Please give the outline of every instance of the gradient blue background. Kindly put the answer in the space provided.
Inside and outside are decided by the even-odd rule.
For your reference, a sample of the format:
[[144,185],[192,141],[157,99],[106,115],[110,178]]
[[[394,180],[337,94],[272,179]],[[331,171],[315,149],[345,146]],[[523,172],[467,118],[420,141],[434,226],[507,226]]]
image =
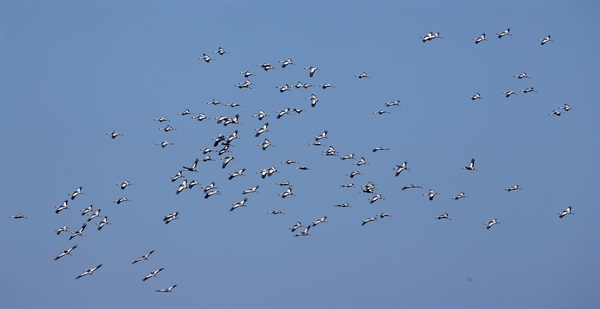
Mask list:
[[[599,308],[599,256],[599,3],[594,1],[456,2],[289,2],[1,1],[1,87],[0,308],[102,308],[248,307],[260,308],[457,307]],[[212,147],[212,137],[240,130],[231,153],[236,159],[223,171],[219,162],[200,162],[198,174],[185,173],[205,185],[215,180],[222,194],[205,200],[199,187],[176,196],[170,177],[201,154],[199,148]],[[99,232],[90,223],[83,236],[67,242],[68,235],[57,236],[53,231],[64,224],[75,230],[85,221],[78,211],[93,203],[112,223]],[[338,158],[320,155],[325,148],[307,145],[325,129],[330,136],[322,141],[342,154],[354,153],[370,162],[360,168]],[[338,186],[351,181],[346,174],[357,168],[364,174],[352,180],[358,186],[373,181],[385,199],[370,206],[367,194]],[[213,120],[201,122],[176,114],[186,109],[212,117],[240,115],[241,125],[219,126]],[[329,221],[310,230],[312,237],[294,238],[288,229],[298,220],[305,224],[326,215]],[[316,87],[281,93],[274,87],[299,81],[337,86],[324,90]],[[264,123],[252,117],[260,108],[269,113],[270,131],[255,139],[253,131]],[[70,209],[55,215],[54,208],[80,185],[85,193],[70,203]],[[259,193],[248,195],[247,207],[229,213],[230,205],[243,199],[242,190],[260,184]],[[236,89],[244,70],[255,72],[253,89]],[[532,86],[539,92],[505,98],[500,92]],[[296,195],[281,200],[279,181],[291,181]],[[294,106],[308,111],[275,119],[275,111]],[[546,115],[567,102],[575,109],[558,118]],[[154,118],[166,116],[176,131],[162,132]],[[392,168],[406,159],[412,171],[394,177]],[[383,211],[393,216],[361,226],[361,220]],[[77,275],[100,262],[105,265],[93,275],[75,281]],[[161,220],[164,214],[179,210],[181,219],[166,226]],[[273,165],[280,171],[266,180],[254,173]],[[432,30],[444,38],[423,44],[419,37]],[[212,99],[244,105],[237,108],[207,105]],[[73,255],[54,261],[56,254],[77,243]],[[386,108],[391,114],[372,114],[398,98],[402,106]],[[477,158],[478,172],[460,170],[472,158]],[[246,176],[228,181],[228,173],[246,167]],[[149,260],[131,266],[132,260],[155,248]],[[160,267],[166,268],[157,277],[142,283],[143,276]],[[262,151],[256,146],[267,136],[275,147]],[[266,73],[255,65],[266,61],[278,67]],[[575,215],[559,219],[557,213],[570,205]],[[472,39],[485,31],[489,40],[476,46]],[[278,61],[290,57],[297,63],[282,70]],[[432,201],[421,195],[431,188],[441,194]],[[125,179],[135,184],[122,192],[115,184]],[[494,34],[509,27],[513,35],[498,40]],[[317,93],[320,101],[314,109],[305,98]],[[125,135],[112,141],[105,133],[116,129]],[[496,217],[501,223],[486,231],[484,223]],[[439,221],[432,218],[447,211],[453,221]],[[550,34],[555,41],[541,47],[538,40]],[[320,68],[312,79],[304,67],[313,65]],[[450,198],[463,190],[469,197],[456,202]],[[153,292],[178,283],[172,294]],[[197,59],[205,52],[215,59],[208,64]],[[220,45],[229,52],[225,56],[211,55]],[[472,101],[466,97],[479,91],[485,100]],[[164,149],[154,144],[165,139],[175,144]],[[119,206],[112,202],[124,195],[132,200]],[[518,80],[512,75],[525,71],[532,79]],[[398,190],[411,182],[424,189]],[[512,192],[503,189],[517,183],[524,190]],[[8,219],[17,212],[29,217],[25,220]],[[388,146],[390,151],[371,153],[376,146]],[[372,77],[360,80],[354,77],[364,70]],[[286,215],[266,215],[272,209],[281,209]],[[296,159],[299,165],[283,165],[285,159]],[[294,169],[300,165],[311,167],[308,172]],[[333,207],[346,201],[352,208]]]

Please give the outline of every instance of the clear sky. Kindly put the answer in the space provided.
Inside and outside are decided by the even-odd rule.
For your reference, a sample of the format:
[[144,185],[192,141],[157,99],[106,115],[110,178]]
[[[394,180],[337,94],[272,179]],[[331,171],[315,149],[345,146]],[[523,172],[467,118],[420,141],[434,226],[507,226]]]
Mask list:
[[[595,1],[418,2],[412,1],[253,1],[1,1],[1,61],[0,308],[163,308],[167,307],[268,308],[448,307],[463,308],[534,307],[599,308],[599,221],[599,4]],[[171,183],[170,178],[203,154],[219,133],[228,136],[236,129],[239,133],[227,154],[198,164],[197,173],[183,172],[185,178],[202,184],[175,195],[180,180]],[[111,223],[98,232],[99,218],[90,221],[81,238],[53,232],[65,224],[73,232],[87,220],[79,211],[92,203]],[[325,215],[328,221],[310,229],[308,237],[294,237],[289,228],[299,220],[305,226]],[[341,155],[364,156],[368,164],[321,155],[331,145]],[[384,199],[369,205],[372,195],[358,190],[370,180]],[[68,209],[56,214],[55,209],[80,185],[85,193],[68,202]],[[205,199],[202,188],[214,180],[221,194]],[[280,93],[276,87],[299,82],[315,86]],[[237,89],[245,70],[253,72],[251,89]],[[238,114],[239,124],[219,125],[214,118]],[[283,180],[292,183],[294,196],[281,198]],[[289,107],[306,110],[276,119],[276,112]],[[393,167],[407,160],[410,170],[395,177]],[[257,172],[272,165],[279,171],[263,180]],[[558,117],[547,115],[567,103],[574,108]],[[362,220],[383,212],[392,215],[361,226]],[[439,31],[442,38],[423,43],[420,36]],[[82,271],[102,263],[92,276],[75,279]],[[178,211],[180,219],[164,225],[163,215]],[[325,130],[329,131],[321,146],[308,145]],[[54,257],[75,244],[72,254],[54,262]],[[150,250],[156,250],[146,262],[130,263]],[[223,170],[220,159],[228,154],[236,158]],[[270,130],[255,138],[255,131],[268,121]],[[142,278],[159,267],[165,270],[143,283]],[[574,214],[560,219],[557,214],[570,205]],[[228,174],[244,168],[245,175],[228,181]],[[230,212],[229,207],[247,197],[247,205]],[[263,109],[269,116],[261,121],[251,116]],[[274,146],[263,151],[259,146],[267,137]],[[425,195],[430,188],[440,193],[430,202]],[[475,157],[477,171],[462,170]],[[243,195],[242,191],[259,184],[258,193]],[[280,61],[290,57],[295,64],[282,69]],[[319,101],[314,109],[306,98],[317,94]],[[214,99],[241,107],[206,104]],[[485,224],[495,218],[501,223],[486,231]],[[154,292],[177,283],[171,294]],[[122,191],[116,184],[127,180],[134,184]],[[114,130],[124,134],[113,140],[105,134]],[[511,35],[499,39],[496,34],[508,27]],[[484,33],[488,40],[476,45],[473,39]],[[259,63],[271,63],[276,69],[263,71]],[[204,52],[214,59],[209,64],[199,59]],[[319,67],[312,79],[304,67]],[[210,118],[201,122],[190,117],[201,113]],[[548,35],[554,40],[542,46],[538,41]],[[164,149],[155,144],[165,140],[174,143]],[[419,184],[422,188],[399,190],[407,184]],[[351,179],[346,175],[355,169],[363,174]],[[125,196],[131,201],[117,205],[113,201]],[[510,89],[518,93],[508,98],[501,93]],[[212,54],[220,46],[228,52],[224,55]],[[336,86],[325,90],[317,86],[325,82]],[[168,124],[177,130],[169,132],[158,130]],[[290,166],[280,162],[289,158],[299,162]],[[452,220],[433,219],[446,212]],[[21,212],[27,219],[8,218]],[[530,79],[513,77],[525,71]],[[452,200],[461,191],[469,197]],[[514,184],[523,190],[506,192]],[[278,208],[284,215],[266,214]],[[401,106],[384,106],[397,99]],[[163,115],[171,122],[153,121]],[[478,92],[484,100],[470,100]],[[192,115],[177,115],[188,108]],[[537,92],[519,91],[532,86]],[[390,150],[372,152],[376,146]],[[351,208],[334,207],[348,202]],[[354,182],[355,188],[339,187]],[[369,78],[356,78],[363,71]]]

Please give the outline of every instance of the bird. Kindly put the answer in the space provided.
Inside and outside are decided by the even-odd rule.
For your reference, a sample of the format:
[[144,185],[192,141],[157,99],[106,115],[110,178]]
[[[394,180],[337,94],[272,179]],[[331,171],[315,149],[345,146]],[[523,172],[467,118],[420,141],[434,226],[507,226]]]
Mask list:
[[496,224],[498,224],[500,223],[496,220],[498,219],[493,218],[495,219],[493,219],[490,221],[486,223],[486,229],[489,229]]
[[376,221],[377,219],[377,217],[368,217],[370,218],[363,219],[362,222],[361,226],[363,226],[368,223],[371,222]]
[[362,174],[358,171],[353,171],[348,174],[347,175],[351,178],[353,178],[358,175],[360,175]]
[[54,259],[55,261],[65,256],[66,255],[71,255],[71,252],[78,247],[75,245],[65,250],[60,252]]
[[379,110],[372,113],[374,114],[381,115],[385,114],[389,114],[391,112],[384,110]]
[[64,210],[68,209],[68,205],[67,207],[69,201],[67,200],[64,201],[64,202],[59,205],[55,206],[56,209],[55,212],[57,214]]
[[167,117],[162,116],[158,118],[153,119],[155,120],[154,121],[163,122],[167,121],[165,122],[171,121],[166,118]]
[[107,216],[104,216],[101,222],[95,224],[99,225],[98,226],[98,228],[97,228],[99,231],[103,229],[102,228],[108,224],[111,224],[108,221],[108,220]]
[[554,41],[552,40],[550,35],[548,35],[542,39],[539,40],[539,41],[541,45],[545,45],[547,43],[551,41]]
[[197,167],[199,160],[200,159],[196,158],[193,164],[189,167],[184,166],[182,167],[184,171],[197,172]]
[[292,60],[293,59],[288,58],[287,59],[279,61],[281,63],[282,63],[281,67],[284,68],[288,66],[289,65],[294,64]]
[[224,168],[232,161],[236,159],[232,156],[227,156],[222,159],[223,161],[222,165],[222,169],[226,169]]
[[244,195],[252,193],[259,192],[257,191],[260,186],[259,185],[255,185],[255,186],[249,189],[244,190],[242,193]]
[[167,127],[160,128],[158,129],[165,132],[169,132],[173,130],[177,130],[176,129],[169,125],[165,126]]
[[259,119],[257,120],[262,120],[263,118],[267,116],[267,114],[262,110],[259,110],[259,112],[251,117],[255,117]]
[[74,200],[78,195],[83,194],[85,194],[82,191],[82,187],[78,187],[75,191],[69,194],[71,196],[71,200]]
[[286,92],[287,91],[291,91],[291,87],[287,84],[286,84],[282,86],[276,86],[276,88],[278,88],[280,93]]
[[564,106],[559,108],[559,109],[563,109],[566,112],[570,111],[572,108],[569,104],[565,103],[564,102]]
[[206,103],[206,104],[213,105],[219,105],[222,103],[219,100],[215,99],[214,99],[211,101]]
[[430,32],[423,36],[421,38],[423,43],[430,41],[437,38],[442,38],[439,32]]
[[195,186],[201,184],[198,181],[194,180],[193,180],[189,182],[188,185],[188,189],[192,189]]
[[479,94],[481,93],[475,93],[474,95],[468,96],[471,100],[483,99],[481,95]]
[[518,94],[514,91],[510,90],[509,91],[501,92],[506,95],[504,96],[507,98],[514,94],[514,95]]
[[284,214],[284,213],[277,209],[267,212],[267,214],[277,215],[280,214]]
[[509,192],[511,191],[520,190],[522,189],[518,186],[520,185],[514,185],[512,186],[504,189]]
[[562,218],[566,216],[567,215],[571,215],[575,214],[571,212],[572,208],[571,206],[568,206],[566,209],[559,213],[557,214],[559,214],[559,218]]
[[169,214],[168,214],[163,217],[163,222],[166,224],[168,224],[173,221],[180,218],[178,216],[179,213],[178,212],[174,212]]
[[369,78],[370,78],[366,72],[362,72],[359,74],[354,76],[357,77],[358,79]]
[[486,41],[486,37],[485,33],[482,33],[481,35],[475,38],[473,38],[475,44],[478,44],[484,41]]
[[292,187],[290,187],[292,186],[288,187],[286,191],[278,195],[282,196],[280,197],[282,198],[286,198],[287,196],[294,195],[292,191]]
[[508,28],[503,31],[499,33],[497,33],[498,38],[501,38],[507,35],[513,35],[509,33],[511,29],[509,28]]
[[101,210],[102,209],[97,209],[96,211],[88,216],[87,222],[89,222],[97,217],[99,217]]
[[389,148],[385,147],[376,147],[372,149],[372,153],[373,152],[383,151],[390,150]]
[[119,136],[124,136],[124,135],[115,130],[114,131],[106,133],[106,134],[111,136],[112,139],[116,139]]
[[331,145],[328,149],[323,152],[323,155],[328,156],[338,156],[338,154],[336,152],[334,147],[332,146]]
[[469,165],[466,166],[461,169],[473,171],[475,171],[479,170],[474,167],[475,161],[475,160],[476,159],[472,158],[469,164]]
[[342,204],[338,204],[333,207],[338,207],[343,208],[352,207],[348,204],[350,203],[340,203]]
[[528,87],[524,89],[519,90],[525,94],[531,92],[538,92],[532,87]]
[[428,196],[429,200],[433,200],[434,198],[438,193],[430,189],[429,188],[429,192],[427,194],[423,194],[423,196]]
[[418,188],[422,188],[422,186],[411,184],[404,186],[401,190],[413,189]]
[[177,284],[175,284],[166,288],[156,290],[156,292],[167,293],[173,292],[172,291],[176,286],[177,288]]
[[210,155],[206,155],[202,160],[204,162],[211,161],[215,161]]
[[396,101],[386,102],[385,105],[387,107],[396,106],[400,106],[399,102],[401,101],[399,100],[394,100]]
[[369,203],[372,204],[378,201],[378,200],[382,200],[386,198],[383,198],[381,194],[375,194],[373,197],[369,198]]
[[327,223],[326,218],[327,220],[327,216],[324,216],[313,222],[311,226],[314,227],[318,225],[319,224],[323,223]]
[[255,137],[258,137],[263,133],[268,131],[269,122],[266,122],[262,127],[256,130],[257,132],[255,133]]
[[299,233],[294,235],[294,237],[309,236],[310,236],[309,231],[311,227],[311,225],[308,225],[303,231]]
[[184,177],[183,175],[183,171],[181,170],[179,171],[175,174],[175,175],[171,177],[171,181],[174,182],[183,177]]
[[9,218],[14,219],[26,219],[27,217],[21,214],[19,214],[15,215],[9,216]]
[[563,114],[559,111],[561,110],[553,110],[552,113],[547,114],[550,116],[560,116]]
[[359,160],[358,161],[353,163],[353,165],[361,166],[365,164],[368,164],[365,158],[361,156]]
[[127,187],[131,185],[133,185],[128,181],[127,180],[122,182],[118,184],[116,184],[120,186],[121,190],[123,190]]
[[324,83],[326,84],[322,84],[318,86],[321,87],[323,89],[331,88],[332,87],[336,87],[334,86],[333,85],[329,83]]
[[197,59],[199,60],[203,60],[207,63],[209,63],[212,59],[211,57],[204,53],[203,52],[203,56]]
[[168,141],[163,141],[159,143],[156,143],[156,145],[158,145],[162,147],[163,148],[165,148],[170,145],[172,145],[174,144]]
[[245,205],[248,199],[246,198],[245,197],[242,201],[232,204],[231,203],[231,208],[229,210],[230,212],[235,210],[236,209],[240,207],[244,207],[247,205]]
[[304,98],[307,100],[310,100],[311,104],[311,107],[315,107],[316,105],[319,101],[316,95],[314,94],[310,94],[312,95],[308,98]]
[[306,171],[311,170],[309,167],[305,166],[300,166],[295,168],[298,170],[302,170]]
[[292,185],[287,181],[283,181],[285,182],[281,182],[277,183],[277,185],[282,186],[287,186],[291,187]]
[[305,69],[309,70],[309,75],[311,78],[314,77],[315,72],[318,70],[320,70],[319,68],[312,66],[308,66],[310,67],[305,67]]
[[262,144],[259,145],[263,151],[265,150],[270,146],[272,146],[269,140],[265,138],[265,139]]
[[188,109],[186,109],[181,112],[177,114],[183,116],[191,114],[191,111]]
[[55,234],[59,235],[63,232],[68,232],[68,228],[67,226],[63,226],[58,229],[54,231],[57,233]]
[[124,202],[131,201],[126,197],[123,197],[119,198],[120,199],[114,201],[114,203],[118,204],[118,205]]
[[521,79],[525,78],[530,79],[530,77],[524,72],[522,72],[522,73],[514,75],[513,76],[519,79]]
[[85,222],[77,231],[73,232],[72,233],[69,239],[70,240],[74,238],[74,237],[81,236],[87,225]]
[[234,179],[234,178],[239,176],[243,176],[246,169],[244,168],[241,169],[235,172],[229,174],[228,180],[230,180]]
[[135,264],[141,261],[147,260],[150,256],[151,254],[155,252],[155,250],[152,250],[147,253],[141,256],[132,262],[132,264]]
[[451,220],[451,217],[450,219],[448,213],[445,213],[443,214],[439,216],[438,216],[434,218],[439,220],[443,219],[446,219]]
[[102,267],[102,264],[100,264],[90,269],[87,269],[82,273],[76,277],[76,279],[80,279],[82,277],[89,275],[91,275],[97,270],[101,267]]
[[190,117],[193,119],[197,119],[198,121],[202,121],[208,118],[207,117],[204,113],[199,113],[198,115]]
[[454,200],[458,200],[462,198],[467,197],[464,192],[460,192],[460,193],[452,198]]
[[265,70],[266,71],[273,69],[276,69],[273,66],[268,63],[263,63],[261,64],[257,64],[257,66],[258,66]]
[[188,185],[188,183],[186,179],[183,179],[183,180],[179,186],[178,185],[176,192],[174,192],[178,195],[185,189],[187,189]]
[[156,275],[164,269],[165,268],[160,268],[158,269],[154,271],[153,271],[141,280],[145,281],[156,276],[158,276]]
[[215,189],[219,189],[216,186],[215,182],[214,181],[210,183],[210,184],[203,188],[203,190],[205,193],[209,191]]
[[290,232],[295,232],[298,228],[302,227],[302,224],[299,220],[298,222],[293,225],[293,226],[289,228],[292,231]]
[[227,53],[222,47],[218,47],[218,50],[216,51],[211,52],[214,54],[225,55],[223,54]]
[[378,215],[380,218],[390,217],[392,216],[386,213],[381,213]]
[[314,137],[315,140],[318,141],[322,139],[327,138],[328,130],[324,130],[323,133],[320,134]]
[[340,157],[341,161],[342,160],[354,159],[354,153],[350,153],[350,154]]
[[292,110],[291,108],[286,108],[284,109],[276,112],[277,114],[276,118],[279,119],[285,115],[289,114]]
[[290,165],[296,163],[297,163],[297,161],[289,159],[288,160],[282,161],[280,162],[282,163],[286,163],[284,164]]
[[410,170],[407,166],[407,161],[404,161],[402,164],[398,165],[397,165],[392,169],[395,170],[395,175],[396,177],[400,175],[402,172],[403,171],[410,171]]
[[241,71],[240,74],[243,74],[245,78],[249,78],[250,76],[254,76],[255,74],[247,70],[245,71]]

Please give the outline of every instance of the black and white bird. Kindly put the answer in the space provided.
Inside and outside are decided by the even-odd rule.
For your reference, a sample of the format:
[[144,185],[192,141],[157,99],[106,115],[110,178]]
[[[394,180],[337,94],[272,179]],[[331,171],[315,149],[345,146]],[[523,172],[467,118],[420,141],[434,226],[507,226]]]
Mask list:
[[305,69],[306,69],[309,71],[309,75],[311,78],[314,77],[315,72],[318,70],[320,70],[319,68],[312,66],[308,66],[310,67],[305,67]]
[[268,139],[265,139],[262,144],[258,145],[259,146],[260,146],[263,151],[267,149],[268,147],[272,146],[272,145]]
[[501,38],[508,35],[513,35],[512,34],[510,34],[510,30],[512,29],[508,28],[503,31],[499,33],[497,33],[498,38]]
[[211,57],[204,53],[203,52],[203,56],[197,59],[199,60],[203,60],[207,63],[209,63],[212,59]]
[[287,59],[279,61],[282,65],[280,66],[283,68],[287,67],[289,65],[294,64],[292,60],[293,59],[288,58]]
[[273,69],[276,69],[273,66],[268,63],[261,63],[263,64],[258,64],[256,65],[266,71]]
[[97,270],[101,267],[102,267],[102,264],[100,264],[92,268],[88,269],[87,269],[82,273],[75,278],[78,279],[79,279],[85,276],[90,275],[91,275]]
[[572,208],[571,206],[568,206],[566,209],[559,213],[558,212],[559,218],[562,218],[566,216],[567,215],[571,215],[575,214],[571,212]]
[[522,72],[522,73],[514,75],[513,76],[519,79],[525,79],[523,78],[530,79],[530,77],[524,72]]
[[518,186],[520,185],[514,185],[512,186],[504,189],[509,192],[511,191],[520,190],[522,189]]
[[286,191],[282,193],[278,194],[282,197],[280,198],[285,198],[291,195],[294,195],[292,191],[292,187],[290,187],[292,186],[288,187]]
[[267,212],[267,214],[277,215],[281,214],[285,214],[283,212],[277,209]]
[[570,111],[572,108],[569,104],[565,103],[564,102],[564,106],[559,108],[559,109],[563,109],[566,112]]
[[341,160],[345,160],[354,159],[354,153],[350,153],[350,154],[340,157]]
[[183,116],[191,114],[191,111],[188,109],[186,109],[181,112],[177,114]]
[[190,117],[193,119],[195,119],[199,121],[202,121],[208,118],[207,117],[204,113],[198,113],[200,114]]
[[245,205],[248,199],[246,198],[245,197],[242,201],[232,204],[231,203],[231,208],[229,210],[230,212],[235,210],[236,209],[240,207],[244,207],[247,205]]
[[18,215],[13,215],[9,216],[9,218],[14,219],[26,219],[27,217],[21,214],[16,214]]
[[289,159],[288,160],[282,161],[281,162],[281,163],[285,163],[285,164],[289,165],[297,163],[297,161]]
[[132,264],[135,264],[141,261],[147,260],[150,256],[151,254],[155,252],[155,250],[152,250],[147,253],[141,256],[132,262]]
[[154,121],[162,122],[166,122],[171,121],[166,118],[167,117],[162,116],[158,118],[153,119],[155,120]]
[[211,101],[206,103],[206,104],[213,105],[219,105],[222,103],[219,100],[215,99],[214,99]]
[[397,165],[392,169],[395,170],[395,175],[396,177],[400,175],[403,171],[410,171],[410,170],[407,166],[407,161],[404,161],[402,164],[398,165]]
[[193,180],[189,182],[188,185],[188,189],[192,189],[194,186],[199,185],[201,184],[198,181],[194,180]]
[[310,236],[309,231],[311,227],[311,225],[308,225],[303,231],[299,233],[294,235],[294,237],[309,236]]
[[512,95],[517,95],[517,93],[516,92],[512,90],[509,90],[501,93],[505,94],[506,99],[507,98],[511,96]]
[[88,217],[87,222],[89,222],[94,219],[98,217],[99,217],[101,210],[102,209],[98,209],[93,213],[91,213]]
[[125,180],[127,181],[124,181],[116,185],[120,186],[121,190],[123,190],[127,187],[131,185],[132,185],[129,181]]
[[359,74],[354,76],[357,77],[358,79],[369,78],[370,78],[366,72],[362,72]]
[[350,178],[353,178],[358,175],[362,175],[361,174],[359,171],[355,170],[356,171],[353,171],[347,174]]
[[399,106],[400,106],[399,102],[401,101],[399,100],[394,100],[396,101],[386,102],[385,105],[386,107]]
[[376,194],[370,198],[369,199],[369,203],[372,204],[380,200],[384,200],[386,198],[383,198],[381,194]]
[[478,44],[484,41],[486,41],[486,37],[485,33],[482,33],[481,35],[475,38],[473,38],[475,44]]
[[334,147],[333,146],[329,146],[328,149],[323,152],[323,155],[328,156],[338,156],[338,153],[336,152]]
[[130,201],[127,197],[122,197],[118,199],[113,202],[117,204],[118,204],[118,205],[125,202]]
[[250,76],[254,76],[255,74],[247,70],[245,71],[241,71],[240,74],[243,74],[245,78],[249,78]]
[[277,185],[282,186],[287,186],[291,187],[292,186],[290,182],[286,181],[282,182],[277,183]]
[[158,273],[162,271],[165,268],[160,268],[152,272],[142,279],[144,281],[145,281],[151,278],[156,277]]
[[355,187],[354,186],[354,184],[352,183],[346,183],[348,184],[344,184],[340,185],[340,187],[347,188]]
[[311,226],[314,227],[322,223],[327,223],[326,218],[327,220],[327,216],[324,216],[313,222]]
[[115,130],[114,131],[106,133],[106,134],[111,136],[112,139],[116,139],[119,136],[124,136],[124,135]]
[[371,182],[369,182],[363,186],[361,186],[361,193],[367,193],[371,194],[374,193],[376,185]]
[[235,172],[229,174],[228,180],[230,180],[234,179],[234,178],[239,176],[243,176],[246,169],[244,168],[241,169]]
[[284,116],[290,114],[290,112],[293,110],[290,108],[286,108],[280,111],[276,111],[277,115],[276,118],[279,119]]
[[547,43],[551,41],[554,41],[552,40],[550,35],[548,35],[542,39],[539,40],[539,41],[541,45],[545,45]]
[[209,155],[205,155],[205,156],[202,160],[203,162],[214,161],[216,161]]
[[385,147],[376,147],[372,149],[372,152],[385,151],[390,150],[389,148]]
[[562,114],[560,110],[553,110],[552,112],[547,115],[549,116],[561,116]]
[[433,200],[434,198],[438,193],[430,189],[429,190],[427,194],[423,194],[423,196],[428,196],[428,198],[429,200]]
[[291,91],[291,87],[287,84],[286,84],[282,86],[276,86],[276,87],[279,91],[281,93],[288,91]]
[[445,214],[440,215],[434,218],[439,220],[443,219],[446,219],[451,220],[451,217],[450,219],[448,213],[443,213]]
[[176,129],[169,125],[165,126],[167,127],[160,128],[158,129],[165,132],[169,132],[175,130],[176,130]]
[[314,137],[315,140],[318,141],[322,139],[327,138],[328,130],[324,130],[323,133],[320,134]]
[[256,117],[259,119],[257,120],[262,120],[264,117],[269,116],[262,110],[259,110],[259,112],[251,117]]
[[370,218],[363,219],[362,222],[361,226],[363,226],[368,223],[371,222],[376,221],[377,219],[377,217],[368,217]]
[[389,114],[391,112],[384,110],[379,110],[372,113],[374,114],[381,115],[385,114]]
[[181,170],[179,171],[175,174],[175,175],[171,177],[171,181],[174,182],[183,177],[184,177],[183,175],[183,171]]
[[405,186],[400,190],[415,189],[420,189],[423,187],[418,185],[412,184],[410,184]]
[[489,229],[496,224],[500,224],[499,223],[495,218],[490,221],[489,221],[484,225],[486,225],[486,229]]
[[331,88],[332,87],[336,87],[334,86],[333,85],[329,83],[324,83],[326,84],[322,84],[318,86],[321,87],[323,89]]
[[475,161],[475,160],[476,159],[472,158],[469,164],[469,165],[466,166],[461,169],[473,171],[477,171],[478,170],[474,167]]
[[464,192],[460,192],[460,193],[453,197],[451,198],[454,200],[458,200],[462,198],[467,197]]
[[171,293],[174,288],[177,287],[177,284],[173,284],[175,285],[169,286],[169,287],[157,290],[156,291],[156,292],[167,293]]
[[258,137],[263,133],[268,131],[269,122],[266,122],[262,127],[256,130],[255,138],[256,137]]
[[532,87],[528,87],[524,89],[519,90],[524,93],[524,94],[532,92],[538,92]]
[[97,228],[99,231],[103,229],[102,228],[109,224],[107,216],[104,216],[102,220],[100,221],[102,222],[96,223],[98,226]]
[[60,252],[54,259],[55,261],[67,255],[71,255],[71,252],[78,247],[75,245],[65,250]]
[[367,164],[368,164],[368,163],[365,158],[361,156],[359,160],[358,161],[353,163],[353,165],[361,166]]
[[227,156],[222,159],[223,161],[222,165],[222,169],[225,169],[228,164],[232,161],[236,159],[232,156]]
[[178,195],[185,189],[187,189],[188,185],[187,179],[183,179],[183,180],[177,188],[176,192],[174,192]]
[[437,38],[442,38],[439,32],[430,32],[423,36],[421,38],[423,43],[430,41]]
[[174,144],[168,141],[163,141],[155,144],[158,145],[162,147],[163,148],[165,148],[170,145],[172,145]]
[[68,206],[68,200],[64,200],[60,205],[55,206],[56,209],[55,212],[57,214],[64,210],[69,209]]
[[293,226],[289,228],[291,232],[295,232],[298,228],[302,227],[302,224],[299,220],[298,222],[293,225]]
[[63,226],[55,230],[56,234],[59,235],[63,232],[68,232],[68,228],[67,226]]
[[316,95],[314,94],[310,94],[312,95],[308,98],[304,98],[307,100],[310,100],[311,104],[311,107],[315,107],[316,105],[319,101]]
[[481,95],[479,94],[481,93],[475,93],[475,94],[468,96],[471,100],[483,99]]
[[218,47],[217,51],[215,51],[211,52],[214,54],[225,55],[223,54],[227,53],[222,47]]
[[380,213],[378,216],[383,219],[383,218],[387,217],[391,217],[391,215],[387,213]]
[[164,223],[167,224],[168,224],[173,221],[177,219],[179,219],[178,212],[175,212],[164,215],[163,220]]
[[75,237],[79,236],[83,236],[82,234],[85,229],[87,225],[85,222],[77,231],[71,233],[69,240],[71,240]]
[[78,195],[85,194],[82,191],[82,187],[78,187],[75,191],[69,194],[71,196],[71,200],[74,200]]
[[349,203],[340,203],[342,204],[338,204],[333,207],[335,207],[346,208],[351,207]]
[[261,186],[257,185],[256,185],[253,187],[245,190],[241,193],[244,195],[252,193],[258,192],[259,187]]

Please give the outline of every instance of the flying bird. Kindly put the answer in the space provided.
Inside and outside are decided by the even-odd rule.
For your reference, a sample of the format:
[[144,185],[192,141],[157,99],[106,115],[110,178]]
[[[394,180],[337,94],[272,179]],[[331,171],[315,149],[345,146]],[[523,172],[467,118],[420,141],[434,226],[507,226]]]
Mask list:
[[368,223],[371,222],[376,221],[377,219],[377,217],[370,217],[366,219],[361,220],[363,221],[362,222],[361,226],[363,226]]
[[71,252],[78,247],[75,245],[65,250],[60,252],[54,259],[55,261],[67,255],[71,255]]
[[155,250],[152,250],[147,253],[141,256],[132,262],[132,264],[135,264],[141,261],[147,260],[150,256],[151,254],[155,252]]
[[486,229],[489,229],[496,224],[498,224],[500,223],[496,220],[498,219],[492,219],[492,220],[486,223]]
[[570,206],[569,205],[566,209],[559,213],[559,218],[562,218],[566,216],[567,215],[573,215],[572,210],[571,212],[572,207]]
[[547,44],[548,42],[552,41],[554,40],[552,40],[550,35],[548,35],[542,39],[539,40],[540,44],[543,45]]
[[172,291],[176,286],[177,288],[177,284],[173,284],[175,285],[169,286],[169,287],[157,290],[155,291],[158,292],[164,293],[168,293],[172,292]]
[[497,33],[498,38],[501,38],[508,35],[513,35],[512,34],[510,34],[510,30],[512,29],[508,28],[503,31],[499,33]]
[[90,269],[87,269],[82,273],[76,277],[76,279],[80,279],[82,277],[89,275],[91,275],[97,270],[101,267],[102,267],[102,264],[100,264]]
[[475,160],[476,159],[472,158],[469,164],[469,165],[466,166],[461,169],[473,171],[477,171],[478,170],[474,167],[475,161]]
[[82,187],[78,187],[75,191],[69,194],[71,196],[71,200],[74,200],[78,195],[83,194],[85,194],[82,191]]
[[439,216],[438,216],[434,218],[439,220],[443,219],[446,219],[451,220],[451,217],[450,219],[448,213],[445,213],[443,214]]
[[156,277],[158,273],[162,271],[165,268],[160,268],[152,272],[142,279],[144,281],[145,281],[151,278]]
[[486,41],[486,37],[485,33],[482,33],[481,35],[475,38],[473,38],[475,44],[478,44],[484,41]]

